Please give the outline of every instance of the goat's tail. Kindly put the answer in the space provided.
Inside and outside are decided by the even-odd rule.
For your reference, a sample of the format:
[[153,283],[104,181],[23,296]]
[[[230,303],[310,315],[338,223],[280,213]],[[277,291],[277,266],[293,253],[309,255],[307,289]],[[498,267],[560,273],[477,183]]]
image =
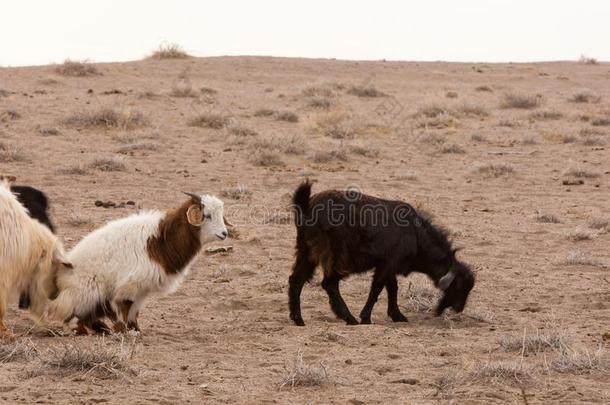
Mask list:
[[307,180],[302,183],[299,186],[296,190],[293,196],[293,207],[295,218],[295,222],[298,227],[303,224],[304,216],[308,215],[310,210],[309,202],[311,193],[311,182]]
[[75,316],[82,319],[95,313],[96,309],[105,303],[108,299],[107,295],[104,290],[103,286],[93,278],[80,277],[72,272],[59,276],[58,281],[59,295],[49,303],[47,310],[47,316],[52,319],[60,320],[66,322]]

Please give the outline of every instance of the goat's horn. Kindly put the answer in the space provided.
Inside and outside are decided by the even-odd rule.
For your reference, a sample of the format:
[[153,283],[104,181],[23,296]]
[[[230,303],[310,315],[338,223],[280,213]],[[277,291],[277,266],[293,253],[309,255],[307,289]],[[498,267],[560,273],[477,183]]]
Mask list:
[[438,285],[441,290],[446,290],[451,284],[455,278],[455,274],[453,271],[449,271],[448,273],[439,280]]
[[187,192],[182,192],[185,194],[189,196],[195,201],[200,204],[201,204],[201,196],[193,193]]

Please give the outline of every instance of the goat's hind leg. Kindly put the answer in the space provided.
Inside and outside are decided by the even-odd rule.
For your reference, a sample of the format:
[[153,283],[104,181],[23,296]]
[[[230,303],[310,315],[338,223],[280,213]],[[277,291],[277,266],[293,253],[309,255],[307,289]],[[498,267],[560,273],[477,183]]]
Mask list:
[[387,314],[391,318],[393,322],[408,322],[407,318],[401,312],[398,306],[397,301],[398,284],[395,276],[391,276],[386,281],[386,289],[388,297],[388,307]]
[[298,250],[297,257],[291,275],[289,278],[289,302],[290,318],[294,321],[297,326],[305,326],[301,313],[301,306],[300,297],[304,284],[312,277],[316,267],[316,264],[311,262],[308,256],[308,252]]
[[360,314],[361,324],[371,324],[371,314],[374,306],[380,294],[384,287],[384,281],[382,277],[383,272],[376,269],[371,286],[371,287],[367,301]]
[[322,286],[329,296],[329,301],[332,309],[336,316],[343,320],[350,325],[355,325],[360,324],[351,313],[348,308],[340,293],[339,286],[340,278],[334,273],[330,276],[325,275],[322,282]]

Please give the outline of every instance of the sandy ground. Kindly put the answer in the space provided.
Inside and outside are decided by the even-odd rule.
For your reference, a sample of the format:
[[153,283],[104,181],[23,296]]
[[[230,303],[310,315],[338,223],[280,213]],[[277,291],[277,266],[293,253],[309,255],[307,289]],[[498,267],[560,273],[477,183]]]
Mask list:
[[[599,118],[610,118],[610,66],[577,63],[491,64],[364,62],[243,57],[158,60],[96,65],[101,75],[69,77],[56,74],[54,66],[0,69],[0,107],[1,173],[17,175],[19,183],[40,187],[49,195],[58,232],[68,247],[106,221],[132,214],[137,208],[171,208],[182,201],[181,190],[219,194],[239,185],[251,192],[221,197],[240,237],[219,245],[234,247],[230,254],[201,255],[184,285],[172,296],[151,298],[140,318],[141,337],[55,336],[36,328],[24,312],[12,305],[6,320],[16,334],[26,334],[39,353],[32,358],[5,362],[0,366],[0,403],[355,403],[491,403],[610,403],[609,360],[606,353],[610,329],[610,233],[601,220],[610,216],[609,126],[592,124]],[[354,186],[371,195],[403,199],[426,209],[451,230],[461,258],[475,268],[478,280],[465,313],[434,318],[423,301],[434,287],[423,277],[400,279],[399,302],[411,322],[395,325],[385,315],[385,292],[373,312],[373,326],[347,326],[333,317],[318,275],[302,292],[305,327],[294,327],[287,312],[287,281],[292,263],[295,227],[283,220],[291,192],[306,176],[316,181],[313,191]],[[81,372],[28,375],[65,346],[133,351],[124,364],[136,371],[112,380]],[[66,117],[110,107],[128,117],[141,112],[148,122],[137,128],[108,128],[65,124]],[[305,365],[328,374],[321,385],[280,387],[301,352]],[[366,300],[370,280],[370,273],[344,281],[341,292],[356,316]],[[192,128],[187,122],[199,114],[220,114],[236,125],[256,131],[258,135],[233,135],[230,129]],[[562,340],[562,346],[506,351],[501,341],[548,334]],[[342,115],[355,136],[339,140],[325,135],[315,123]],[[543,104],[533,109],[499,108],[507,92],[537,97]],[[588,365],[559,372],[556,361],[563,355],[590,353]],[[120,156],[125,170],[104,172],[89,166],[95,159]],[[309,106],[311,87],[326,90],[331,111]],[[263,108],[297,113],[299,122],[286,122],[254,113]],[[372,86],[384,93],[386,97],[359,97],[348,92],[352,86]],[[602,97],[600,102],[574,103],[567,99],[584,90]],[[495,178],[477,169],[491,163],[514,169]],[[569,252],[588,254],[598,264],[566,264]],[[417,111],[435,104],[448,112],[435,119],[415,115]],[[94,201],[135,202],[136,207],[97,208]],[[261,167],[256,161],[263,151],[282,161]],[[560,223],[538,222],[537,214],[554,214]],[[195,97],[177,97],[171,94],[190,89]],[[322,151],[346,152],[323,158]],[[570,176],[569,169],[580,170],[583,177]],[[588,227],[597,218],[600,230]]]

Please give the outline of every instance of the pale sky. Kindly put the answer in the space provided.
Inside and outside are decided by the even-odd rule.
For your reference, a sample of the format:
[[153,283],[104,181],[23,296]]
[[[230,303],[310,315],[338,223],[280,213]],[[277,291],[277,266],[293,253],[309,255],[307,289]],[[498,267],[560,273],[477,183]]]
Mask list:
[[557,1],[545,0],[428,0],[410,1],[310,0],[298,2],[286,0],[167,1],[119,0],[82,1],[76,0],[14,0],[2,2],[0,23],[0,67],[55,63],[68,58],[98,62],[135,60],[144,57],[161,43],[177,43],[194,56],[256,55],[373,60],[377,59],[420,61],[435,60],[456,61],[509,62],[556,60],[575,60],[582,54],[604,61],[610,60],[610,0]]

